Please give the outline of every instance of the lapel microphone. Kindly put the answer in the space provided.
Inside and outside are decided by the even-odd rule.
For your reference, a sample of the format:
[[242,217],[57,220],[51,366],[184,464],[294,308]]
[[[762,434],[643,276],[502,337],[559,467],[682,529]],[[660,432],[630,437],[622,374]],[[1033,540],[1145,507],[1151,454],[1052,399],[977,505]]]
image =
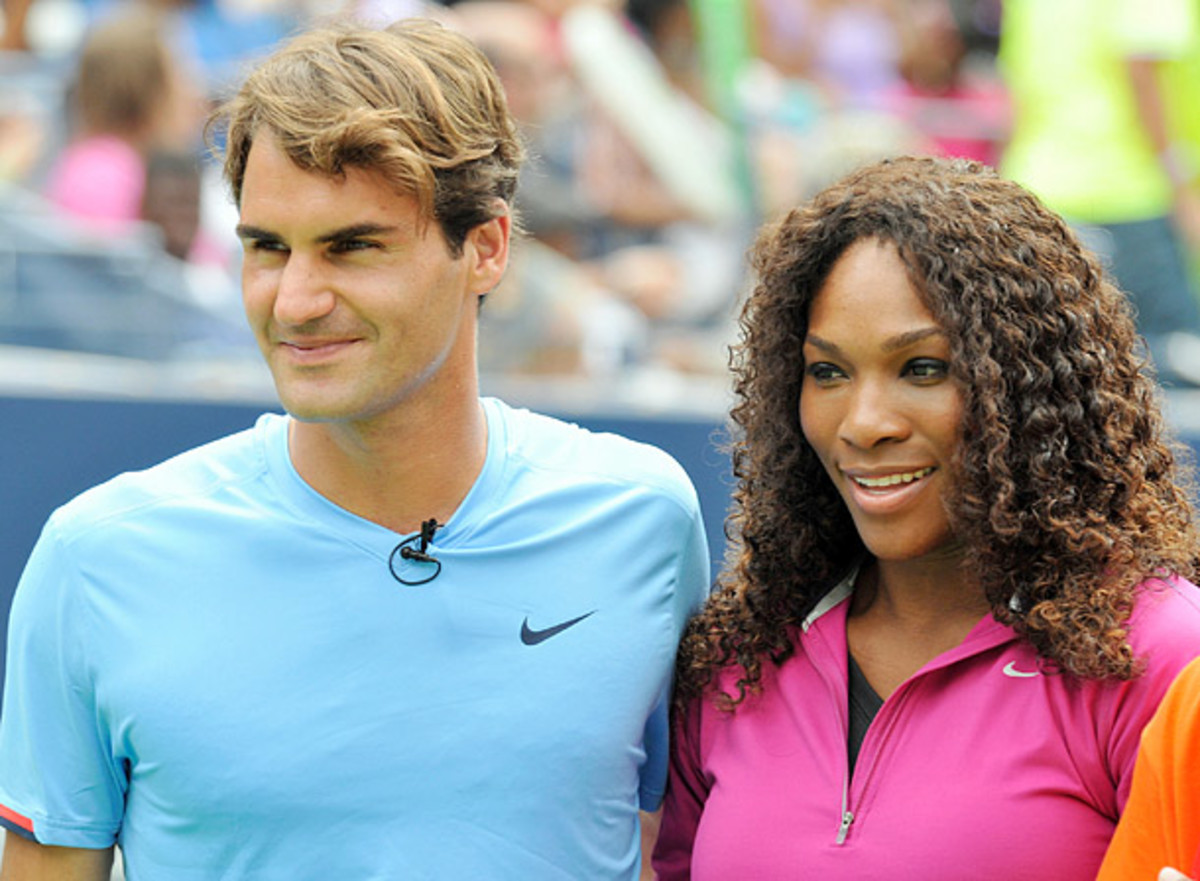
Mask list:
[[[437,529],[445,525],[432,518],[422,522],[419,533],[404,540],[394,548],[389,558],[389,569],[394,579],[401,584],[412,586],[425,584],[433,580],[440,573],[442,565],[440,561],[428,553],[428,548]],[[433,566],[432,571],[420,578],[404,577],[398,569],[397,556],[402,561],[408,561]]]

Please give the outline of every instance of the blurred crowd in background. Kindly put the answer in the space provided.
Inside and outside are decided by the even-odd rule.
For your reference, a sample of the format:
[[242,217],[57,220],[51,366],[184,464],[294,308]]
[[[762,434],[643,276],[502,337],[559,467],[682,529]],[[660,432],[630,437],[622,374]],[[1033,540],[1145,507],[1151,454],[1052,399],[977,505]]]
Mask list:
[[466,0],[443,4],[404,0],[4,0],[0,50],[0,342],[158,358],[235,356],[253,346],[240,318],[236,217],[205,144],[204,120],[247,65],[288,34],[316,22],[354,18],[381,25],[408,15],[434,16],[472,36],[493,59],[532,154],[517,197],[524,230],[506,279],[485,305],[479,338],[484,373],[525,377],[576,376],[606,381],[638,371],[723,377],[737,310],[749,282],[743,256],[756,228],[863,161],[887,155],[928,152],[967,157],[1001,167],[1079,225],[1134,297],[1159,368],[1172,383],[1200,386],[1200,312],[1196,294],[1200,231],[1200,0],[1171,0],[1128,21],[1108,21],[1108,0]]

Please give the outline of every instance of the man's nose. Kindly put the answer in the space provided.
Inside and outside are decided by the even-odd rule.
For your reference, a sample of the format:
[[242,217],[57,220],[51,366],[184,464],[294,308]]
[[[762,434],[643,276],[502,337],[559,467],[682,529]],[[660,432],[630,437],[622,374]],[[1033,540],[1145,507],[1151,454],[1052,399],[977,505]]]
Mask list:
[[336,297],[327,274],[314,258],[292,252],[279,276],[274,306],[274,316],[279,323],[288,326],[299,326],[323,317],[331,312],[336,302]]

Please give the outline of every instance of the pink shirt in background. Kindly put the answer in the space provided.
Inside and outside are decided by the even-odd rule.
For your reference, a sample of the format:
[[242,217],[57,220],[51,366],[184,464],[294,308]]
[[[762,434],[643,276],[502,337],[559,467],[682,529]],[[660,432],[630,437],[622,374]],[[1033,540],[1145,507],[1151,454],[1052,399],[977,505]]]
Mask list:
[[52,203],[103,233],[117,233],[139,218],[145,182],[145,164],[138,151],[119,138],[105,135],[79,141],[66,148],[51,174],[47,194]]

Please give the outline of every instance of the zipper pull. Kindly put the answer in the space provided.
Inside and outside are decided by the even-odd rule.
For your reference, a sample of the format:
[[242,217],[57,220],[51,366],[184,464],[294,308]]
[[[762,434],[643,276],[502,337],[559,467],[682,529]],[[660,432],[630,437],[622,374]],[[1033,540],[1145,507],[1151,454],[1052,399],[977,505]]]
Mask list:
[[844,844],[854,817],[852,813],[848,810],[843,812],[836,840],[836,844],[840,845]]

